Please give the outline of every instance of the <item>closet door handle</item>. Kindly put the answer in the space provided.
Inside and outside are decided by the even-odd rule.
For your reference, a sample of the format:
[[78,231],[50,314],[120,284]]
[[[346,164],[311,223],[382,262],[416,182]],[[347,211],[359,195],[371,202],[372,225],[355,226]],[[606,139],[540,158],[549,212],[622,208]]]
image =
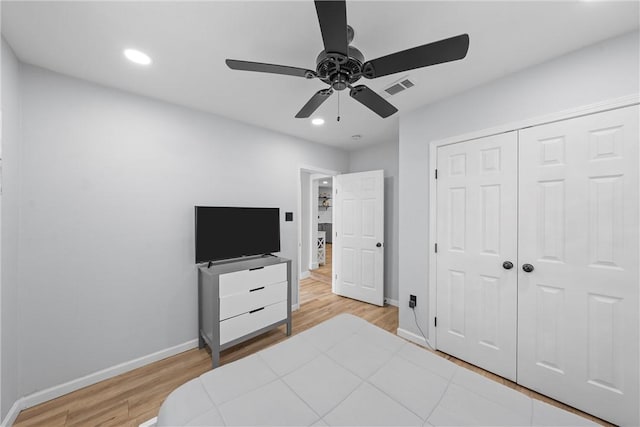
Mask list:
[[534,270],[534,266],[530,264],[523,264],[522,267],[523,271],[527,272],[528,273],[532,272]]
[[509,261],[505,261],[502,265],[504,269],[509,270],[513,268],[513,263]]

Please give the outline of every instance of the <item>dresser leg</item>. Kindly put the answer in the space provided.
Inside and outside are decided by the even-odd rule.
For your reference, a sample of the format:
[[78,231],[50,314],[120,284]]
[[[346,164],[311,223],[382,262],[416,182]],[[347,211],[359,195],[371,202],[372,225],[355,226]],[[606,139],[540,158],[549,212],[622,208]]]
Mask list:
[[220,365],[220,360],[219,351],[214,351],[216,350],[212,349],[212,369],[214,369]]

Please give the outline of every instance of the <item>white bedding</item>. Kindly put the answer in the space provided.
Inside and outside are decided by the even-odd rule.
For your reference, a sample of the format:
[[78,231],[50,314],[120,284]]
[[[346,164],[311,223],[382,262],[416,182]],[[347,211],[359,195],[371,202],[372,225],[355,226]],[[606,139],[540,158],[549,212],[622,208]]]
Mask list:
[[393,426],[524,425],[595,425],[586,419],[534,399],[448,361],[352,315],[342,314],[276,345],[240,360],[215,369],[179,387],[168,396],[159,412],[157,426],[231,425],[236,426],[271,425]]

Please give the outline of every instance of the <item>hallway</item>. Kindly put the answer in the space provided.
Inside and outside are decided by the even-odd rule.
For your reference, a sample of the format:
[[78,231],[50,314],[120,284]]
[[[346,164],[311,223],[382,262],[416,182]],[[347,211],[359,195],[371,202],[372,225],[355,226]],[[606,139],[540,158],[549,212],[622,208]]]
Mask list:
[[332,283],[332,244],[328,242],[325,246],[325,264],[314,270],[310,270],[310,275],[312,279],[331,285]]

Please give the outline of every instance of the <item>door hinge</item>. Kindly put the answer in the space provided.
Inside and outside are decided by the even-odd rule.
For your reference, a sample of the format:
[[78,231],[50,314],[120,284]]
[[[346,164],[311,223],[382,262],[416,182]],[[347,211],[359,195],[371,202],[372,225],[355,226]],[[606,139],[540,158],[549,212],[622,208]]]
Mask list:
[[434,327],[437,327],[437,317],[434,317]]
[[435,253],[439,252],[438,251],[438,245],[436,242],[434,246]]
[[438,171],[439,170],[435,169],[435,179],[438,179]]

